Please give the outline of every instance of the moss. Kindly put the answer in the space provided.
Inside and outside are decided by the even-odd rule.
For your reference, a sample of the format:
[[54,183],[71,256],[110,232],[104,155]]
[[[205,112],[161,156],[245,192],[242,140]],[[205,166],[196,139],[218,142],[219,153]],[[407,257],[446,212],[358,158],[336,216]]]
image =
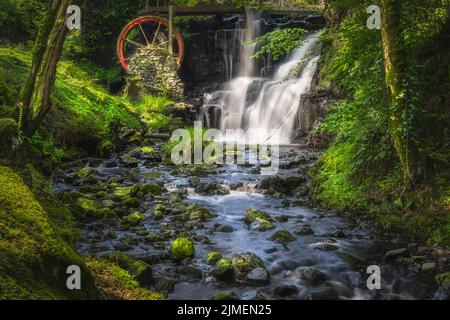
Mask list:
[[148,146],[144,147],[143,147],[140,149],[142,153],[149,154],[155,153],[157,151],[154,148],[150,147],[146,147]]
[[88,220],[97,219],[101,219],[102,217],[101,213],[99,213],[100,206],[99,203],[93,200],[84,198],[79,198],[76,203],[77,213],[79,218]]
[[149,286],[152,282],[152,269],[150,265],[145,262],[141,260],[136,260],[129,256],[119,252],[115,252],[110,254],[109,254],[103,258],[109,261],[113,262],[123,269],[127,271],[142,285]]
[[202,221],[213,218],[215,216],[208,209],[199,205],[195,204],[194,205],[190,205],[186,207],[186,211],[189,217],[189,220],[194,221]]
[[207,262],[210,264],[218,262],[221,258],[222,260],[222,255],[218,252],[209,252],[207,256]]
[[136,208],[140,206],[140,200],[138,198],[134,197],[129,197],[131,198],[128,198],[122,202],[122,205],[127,207],[128,208]]
[[[21,176],[10,168],[0,166],[0,279],[0,299],[74,299],[81,298],[86,299],[99,297],[91,277],[82,260],[71,245],[66,239],[73,239],[74,231],[66,210],[55,197],[48,193],[43,204],[39,203],[32,191],[41,186],[36,186],[34,182],[40,183],[39,178],[33,170],[24,172],[32,186],[32,190],[25,183]],[[82,270],[82,281],[85,290],[67,290],[66,285],[67,274],[66,270],[69,265],[78,265]],[[43,189],[38,192],[48,192]],[[53,210],[43,209],[53,207]],[[60,213],[59,220],[57,213]]]
[[257,217],[256,216],[255,220],[258,224],[257,225],[257,229],[260,231],[266,231],[275,228],[275,225],[271,222],[264,219],[261,219]]
[[140,191],[144,193],[145,195],[151,193],[149,194],[156,195],[161,195],[161,187],[159,184],[152,182],[151,183],[147,183],[142,185],[140,189]]
[[157,242],[163,240],[163,237],[159,234],[150,234],[144,237],[150,242]]
[[193,257],[195,254],[195,249],[194,245],[192,241],[186,238],[176,238],[171,244],[169,252],[171,259],[178,261],[188,257]]
[[165,298],[162,294],[156,293],[140,287],[138,281],[134,279],[132,275],[128,272],[112,262],[101,259],[95,259],[89,258],[87,260],[87,264],[94,276],[95,282],[107,299],[136,300],[160,300]]
[[234,293],[230,291],[219,291],[221,292],[216,292],[213,296],[212,300],[239,300],[239,297]]
[[99,216],[103,219],[118,219],[117,215],[109,208],[102,208],[97,211],[97,212]]
[[138,212],[135,212],[131,214],[124,217],[123,216],[123,220],[129,223],[130,225],[135,226],[139,225],[145,218],[146,217],[142,214]]
[[450,286],[450,272],[445,272],[447,273],[443,273],[436,276],[436,281],[438,285],[443,286]]
[[268,214],[260,210],[250,208],[246,210],[245,221],[245,222],[250,224],[258,218],[264,220],[269,221],[271,220],[271,216]]
[[167,209],[161,204],[157,204],[154,209],[153,214],[154,217],[157,218],[163,218],[167,213]]
[[113,197],[118,200],[125,200],[136,195],[139,190],[139,186],[137,185],[131,185],[133,186],[116,187],[113,194]]
[[3,148],[11,144],[12,140],[12,138],[16,136],[17,134],[17,124],[15,120],[10,118],[0,118],[0,143],[2,147]]
[[217,261],[216,266],[212,271],[212,275],[219,280],[226,282],[231,282],[234,278],[234,272],[232,264],[230,260],[225,258],[222,258]]
[[295,237],[287,231],[285,230],[278,230],[269,238],[270,240],[275,241],[282,243],[287,243],[295,240]]
[[236,273],[245,273],[258,267],[262,267],[265,268],[263,261],[257,256],[254,254],[250,252],[245,252],[247,253],[238,254],[233,256],[231,260],[231,263]]
[[81,168],[76,174],[77,177],[86,178],[92,174],[93,170],[91,167],[83,167],[85,168]]

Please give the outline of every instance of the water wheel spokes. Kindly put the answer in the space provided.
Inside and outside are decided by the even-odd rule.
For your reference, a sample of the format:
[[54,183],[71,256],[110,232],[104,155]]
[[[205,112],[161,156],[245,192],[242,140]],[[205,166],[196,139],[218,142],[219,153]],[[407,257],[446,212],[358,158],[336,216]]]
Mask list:
[[[122,31],[118,39],[117,50],[117,54],[120,62],[125,70],[128,70],[129,66],[129,59],[136,51],[139,48],[152,47],[150,46],[161,47],[166,46],[168,49],[169,35],[168,37],[169,24],[168,20],[163,18],[150,16],[146,16],[144,17],[140,17],[127,24]],[[183,59],[184,51],[184,45],[182,37],[178,30],[174,26],[173,31],[173,55],[176,60],[177,66],[180,67]]]

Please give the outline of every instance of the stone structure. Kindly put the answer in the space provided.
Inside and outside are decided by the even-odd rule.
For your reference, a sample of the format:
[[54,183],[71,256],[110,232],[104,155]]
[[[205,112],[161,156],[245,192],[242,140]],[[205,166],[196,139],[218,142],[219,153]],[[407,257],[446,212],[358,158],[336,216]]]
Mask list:
[[146,93],[164,95],[172,99],[177,100],[182,99],[184,92],[184,85],[177,72],[177,66],[175,57],[170,56],[165,47],[150,46],[148,47],[139,48],[131,58],[130,57],[126,91],[129,96],[135,99]]

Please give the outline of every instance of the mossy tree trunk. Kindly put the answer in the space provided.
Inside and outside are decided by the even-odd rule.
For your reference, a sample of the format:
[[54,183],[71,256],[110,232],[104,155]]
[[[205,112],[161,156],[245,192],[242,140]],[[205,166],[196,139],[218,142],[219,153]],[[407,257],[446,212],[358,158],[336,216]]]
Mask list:
[[25,135],[30,136],[36,131],[41,121],[51,108],[51,93],[55,80],[57,64],[60,58],[67,30],[66,23],[67,9],[71,0],[49,0],[48,9],[41,23],[33,52],[31,70],[29,76],[21,94],[21,113],[19,127]]
[[404,121],[408,111],[408,98],[405,75],[406,54],[402,38],[400,25],[401,15],[400,0],[381,0],[382,22],[381,29],[386,83],[389,89],[391,110],[389,117],[389,122],[390,132],[394,147],[399,158],[404,175],[405,181],[409,186],[415,183],[417,178],[416,161],[416,152],[413,144],[408,141],[408,133]]

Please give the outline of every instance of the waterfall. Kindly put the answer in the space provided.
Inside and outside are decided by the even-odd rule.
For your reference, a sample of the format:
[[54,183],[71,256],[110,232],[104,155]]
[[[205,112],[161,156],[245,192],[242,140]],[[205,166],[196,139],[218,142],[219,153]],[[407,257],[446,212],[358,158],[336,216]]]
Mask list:
[[295,128],[301,95],[309,91],[316,71],[319,58],[318,35],[314,34],[307,36],[300,47],[293,52],[283,63],[278,66],[271,78],[263,78],[255,75],[256,60],[251,58],[256,49],[256,45],[245,45],[241,43],[254,39],[260,33],[260,21],[253,12],[248,11],[245,29],[240,36],[241,42],[238,69],[234,78],[223,84],[220,90],[205,95],[205,100],[201,115],[207,126],[217,128],[223,131],[227,129],[250,129],[268,133],[259,138],[263,141],[269,138],[271,130],[279,129],[280,143],[287,144],[291,142],[291,137]]

